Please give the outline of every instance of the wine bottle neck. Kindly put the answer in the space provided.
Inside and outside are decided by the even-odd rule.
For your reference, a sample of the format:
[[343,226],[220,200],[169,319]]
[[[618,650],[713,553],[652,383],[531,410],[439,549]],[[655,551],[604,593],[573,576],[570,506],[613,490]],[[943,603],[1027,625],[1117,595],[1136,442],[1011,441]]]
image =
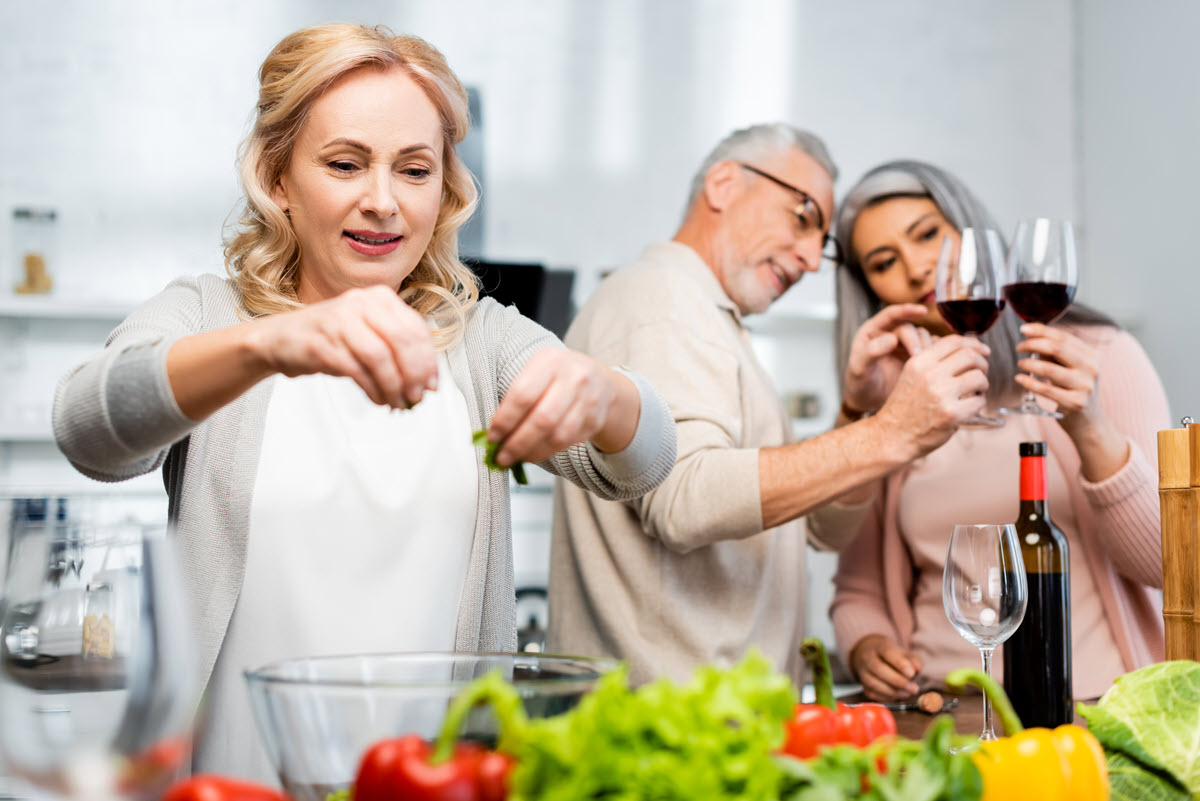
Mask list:
[[1045,462],[1045,456],[1021,456],[1020,461],[1020,499],[1023,506],[1027,502],[1040,502],[1044,508],[1047,496]]
[[1019,519],[1026,520],[1032,517],[1045,518],[1049,517],[1048,513],[1047,502],[1044,500],[1032,500],[1023,498],[1020,503],[1019,512]]

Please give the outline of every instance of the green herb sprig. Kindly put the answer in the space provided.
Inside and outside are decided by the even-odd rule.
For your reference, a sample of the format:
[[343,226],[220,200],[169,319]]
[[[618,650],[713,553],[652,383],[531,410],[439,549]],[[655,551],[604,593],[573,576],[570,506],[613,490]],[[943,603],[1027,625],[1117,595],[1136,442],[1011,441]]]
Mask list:
[[[501,443],[488,441],[486,429],[473,432],[472,439],[473,445],[485,448],[484,463],[489,469],[495,471],[502,471],[507,468],[497,464],[495,458]],[[528,485],[528,480],[524,470],[524,462],[518,461],[511,466],[513,477],[519,485]]]

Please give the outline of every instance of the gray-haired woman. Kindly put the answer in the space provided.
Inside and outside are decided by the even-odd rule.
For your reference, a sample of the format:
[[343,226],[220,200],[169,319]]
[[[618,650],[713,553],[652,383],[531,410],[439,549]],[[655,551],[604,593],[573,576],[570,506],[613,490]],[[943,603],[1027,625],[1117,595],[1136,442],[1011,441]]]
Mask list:
[[[1050,507],[1072,546],[1072,607],[1076,697],[1100,695],[1117,675],[1163,657],[1161,609],[1152,588],[1161,586],[1158,502],[1154,464],[1155,432],[1169,424],[1165,394],[1157,374],[1137,342],[1105,316],[1077,303],[1056,325],[1022,324],[1006,313],[982,338],[990,346],[988,403],[994,409],[1028,389],[1058,408],[1062,420],[1011,415],[1003,428],[963,428],[936,452],[889,477],[878,489],[873,510],[854,545],[840,556],[832,614],[840,648],[870,697],[886,700],[914,692],[923,681],[939,681],[950,669],[976,661],[977,651],[953,630],[943,612],[940,589],[946,534],[956,522],[1011,520],[1016,513],[1019,441],[1047,441]],[[997,227],[986,209],[958,179],[934,165],[898,160],[872,169],[847,193],[837,219],[837,235],[846,259],[838,271],[838,362],[842,375],[854,376],[850,342],[871,333],[861,325],[881,308],[894,304],[921,304],[926,313],[915,321],[925,340],[951,332],[934,303],[935,266],[942,241],[966,227]],[[879,400],[848,379],[844,405],[851,409],[876,409]],[[900,362],[909,355],[900,348],[888,356]]]

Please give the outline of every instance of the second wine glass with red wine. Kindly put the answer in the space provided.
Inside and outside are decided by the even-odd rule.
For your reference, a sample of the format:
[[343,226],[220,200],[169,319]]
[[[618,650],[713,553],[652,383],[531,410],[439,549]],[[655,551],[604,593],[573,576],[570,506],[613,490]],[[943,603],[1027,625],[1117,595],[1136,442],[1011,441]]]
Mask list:
[[[1051,324],[1062,316],[1074,300],[1077,284],[1077,262],[1075,234],[1071,222],[1037,218],[1018,223],[1005,268],[1004,295],[1014,312],[1025,322]],[[1041,407],[1032,391],[1027,391],[1018,407],[1001,409],[1005,414],[1024,414],[1061,418],[1061,413]],[[1038,353],[1030,353],[1028,358],[1039,359]]]
[[[994,324],[1005,306],[997,276],[1005,260],[1004,245],[999,233],[993,229],[968,227],[962,230],[959,237],[947,236],[943,241],[938,261],[935,294],[938,311],[947,324],[956,332],[965,336],[977,338]],[[978,414],[966,421],[963,425],[991,427],[1004,425],[1003,419]]]

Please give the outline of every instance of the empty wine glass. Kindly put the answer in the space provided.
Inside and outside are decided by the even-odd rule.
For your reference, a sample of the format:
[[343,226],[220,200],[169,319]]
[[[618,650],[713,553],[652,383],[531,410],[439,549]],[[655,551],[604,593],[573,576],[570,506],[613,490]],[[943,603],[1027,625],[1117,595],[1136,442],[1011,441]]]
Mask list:
[[[998,275],[1004,264],[1005,256],[1003,241],[999,233],[992,229],[967,227],[961,230],[959,238],[948,236],[944,238],[938,259],[935,290],[935,297],[939,313],[948,325],[958,333],[975,339],[992,326],[1005,306]],[[1004,425],[1003,419],[977,414],[966,421],[963,425],[992,427]]]
[[181,588],[165,528],[126,523],[100,526],[61,521],[25,523],[13,530],[0,622],[0,750],[9,773],[59,797],[77,799],[156,798],[176,773],[190,752],[190,732],[195,709],[196,671]]
[[[984,674],[990,675],[992,651],[1014,633],[1022,621],[1027,607],[1027,580],[1014,525],[959,525],[955,526],[949,543],[943,577],[943,603],[947,617],[962,637],[980,649]],[[983,729],[979,739],[984,741],[997,739],[993,728],[991,706],[985,694]]]
[[[1018,222],[1005,268],[1004,296],[1014,311],[1023,321],[1050,324],[1063,315],[1073,301],[1077,286],[1077,259],[1074,229],[1070,221],[1055,221],[1044,217]],[[1016,413],[1061,418],[1061,413],[1046,409],[1038,403],[1033,391],[1026,391],[1019,406],[1000,410],[1007,414]],[[1028,358],[1039,359],[1038,353],[1030,353]]]

